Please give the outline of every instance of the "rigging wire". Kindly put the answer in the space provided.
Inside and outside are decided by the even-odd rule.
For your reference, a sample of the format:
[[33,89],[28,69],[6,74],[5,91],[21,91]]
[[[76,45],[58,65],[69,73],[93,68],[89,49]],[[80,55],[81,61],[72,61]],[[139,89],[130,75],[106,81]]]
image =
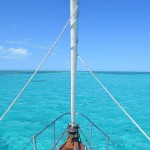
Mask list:
[[12,107],[19,98],[29,84],[33,78],[40,69],[48,57],[51,53],[58,42],[66,29],[69,24],[71,19],[75,12],[78,7],[79,6],[77,6],[74,11],[72,15],[69,19],[60,33],[56,40],[52,46],[48,51],[46,55],[41,62],[35,71],[26,83],[19,93],[7,109],[2,115],[0,118],[0,123],[2,120]]
[[25,150],[29,145],[32,141],[33,140],[33,136],[28,142],[22,149],[23,150]]
[[87,69],[92,75],[95,79],[105,91],[111,98],[118,106],[124,113],[131,121],[141,132],[150,142],[150,138],[147,134],[138,124],[137,122],[136,124],[136,122],[129,114],[120,104],[114,97],[107,89],[102,83],[95,75],[93,72],[87,65],[84,61],[79,54],[80,53],[77,54],[79,59],[81,62]]

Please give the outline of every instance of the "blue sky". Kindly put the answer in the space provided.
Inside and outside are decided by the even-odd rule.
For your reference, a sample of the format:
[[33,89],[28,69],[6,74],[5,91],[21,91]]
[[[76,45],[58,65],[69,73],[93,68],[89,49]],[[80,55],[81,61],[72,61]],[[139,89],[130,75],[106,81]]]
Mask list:
[[[86,62],[91,68],[92,70],[107,71],[150,71],[150,0],[80,0],[79,13],[79,44],[78,49],[79,53]],[[0,70],[34,70],[38,65],[49,49],[52,45],[61,30],[69,18],[70,3],[69,0],[2,0],[0,3]],[[63,36],[54,50],[52,55],[48,59],[42,68],[42,70],[70,70],[70,42],[69,25]],[[79,61],[78,66],[78,70],[85,70],[81,63]]]

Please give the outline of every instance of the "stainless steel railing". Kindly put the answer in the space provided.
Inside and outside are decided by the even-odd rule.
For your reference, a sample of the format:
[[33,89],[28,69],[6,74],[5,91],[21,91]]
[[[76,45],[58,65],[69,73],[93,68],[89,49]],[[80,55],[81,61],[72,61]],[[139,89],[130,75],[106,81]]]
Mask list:
[[[57,118],[36,134],[33,137],[27,144],[23,149],[24,150],[25,150],[30,143],[33,142],[33,149],[36,150],[37,150],[37,143],[36,141],[37,137],[38,137],[46,130],[51,127],[53,128],[53,144],[51,148],[50,149],[51,150],[56,150],[56,148],[58,145],[58,144],[60,141],[64,136],[67,131],[67,128],[64,130],[60,137],[56,140],[56,122],[60,120],[62,118],[67,115],[70,115],[70,113],[65,113],[63,114]],[[94,150],[93,139],[93,127],[95,127],[99,133],[104,136],[106,140],[105,149],[107,150],[109,149],[109,145],[110,143],[116,147],[115,149],[119,149],[106,133],[101,129],[93,122],[86,116],[85,115],[80,113],[75,113],[78,115],[79,115],[85,119],[90,123],[90,139],[88,140],[86,136],[82,130],[81,129],[79,130],[82,135],[84,138],[87,144],[88,144],[87,149]],[[49,149],[49,147],[47,148]]]

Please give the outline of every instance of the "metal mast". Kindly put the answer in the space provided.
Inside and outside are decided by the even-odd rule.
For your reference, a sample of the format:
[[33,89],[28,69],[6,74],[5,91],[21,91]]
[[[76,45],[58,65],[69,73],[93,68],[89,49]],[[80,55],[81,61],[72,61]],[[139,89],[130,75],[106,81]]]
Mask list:
[[70,28],[71,40],[71,123],[73,127],[75,124],[75,101],[76,85],[76,76],[77,60],[77,52],[78,36],[78,0],[70,0],[70,12],[71,18],[70,22],[71,30]]

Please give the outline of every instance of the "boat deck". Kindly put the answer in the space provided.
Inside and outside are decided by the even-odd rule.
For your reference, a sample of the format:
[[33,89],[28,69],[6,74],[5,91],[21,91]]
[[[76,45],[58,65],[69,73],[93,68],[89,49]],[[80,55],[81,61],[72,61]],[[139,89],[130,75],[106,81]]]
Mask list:
[[72,137],[69,137],[65,143],[61,146],[60,146],[59,150],[86,150],[86,147],[81,143],[83,142],[77,141],[72,139]]

